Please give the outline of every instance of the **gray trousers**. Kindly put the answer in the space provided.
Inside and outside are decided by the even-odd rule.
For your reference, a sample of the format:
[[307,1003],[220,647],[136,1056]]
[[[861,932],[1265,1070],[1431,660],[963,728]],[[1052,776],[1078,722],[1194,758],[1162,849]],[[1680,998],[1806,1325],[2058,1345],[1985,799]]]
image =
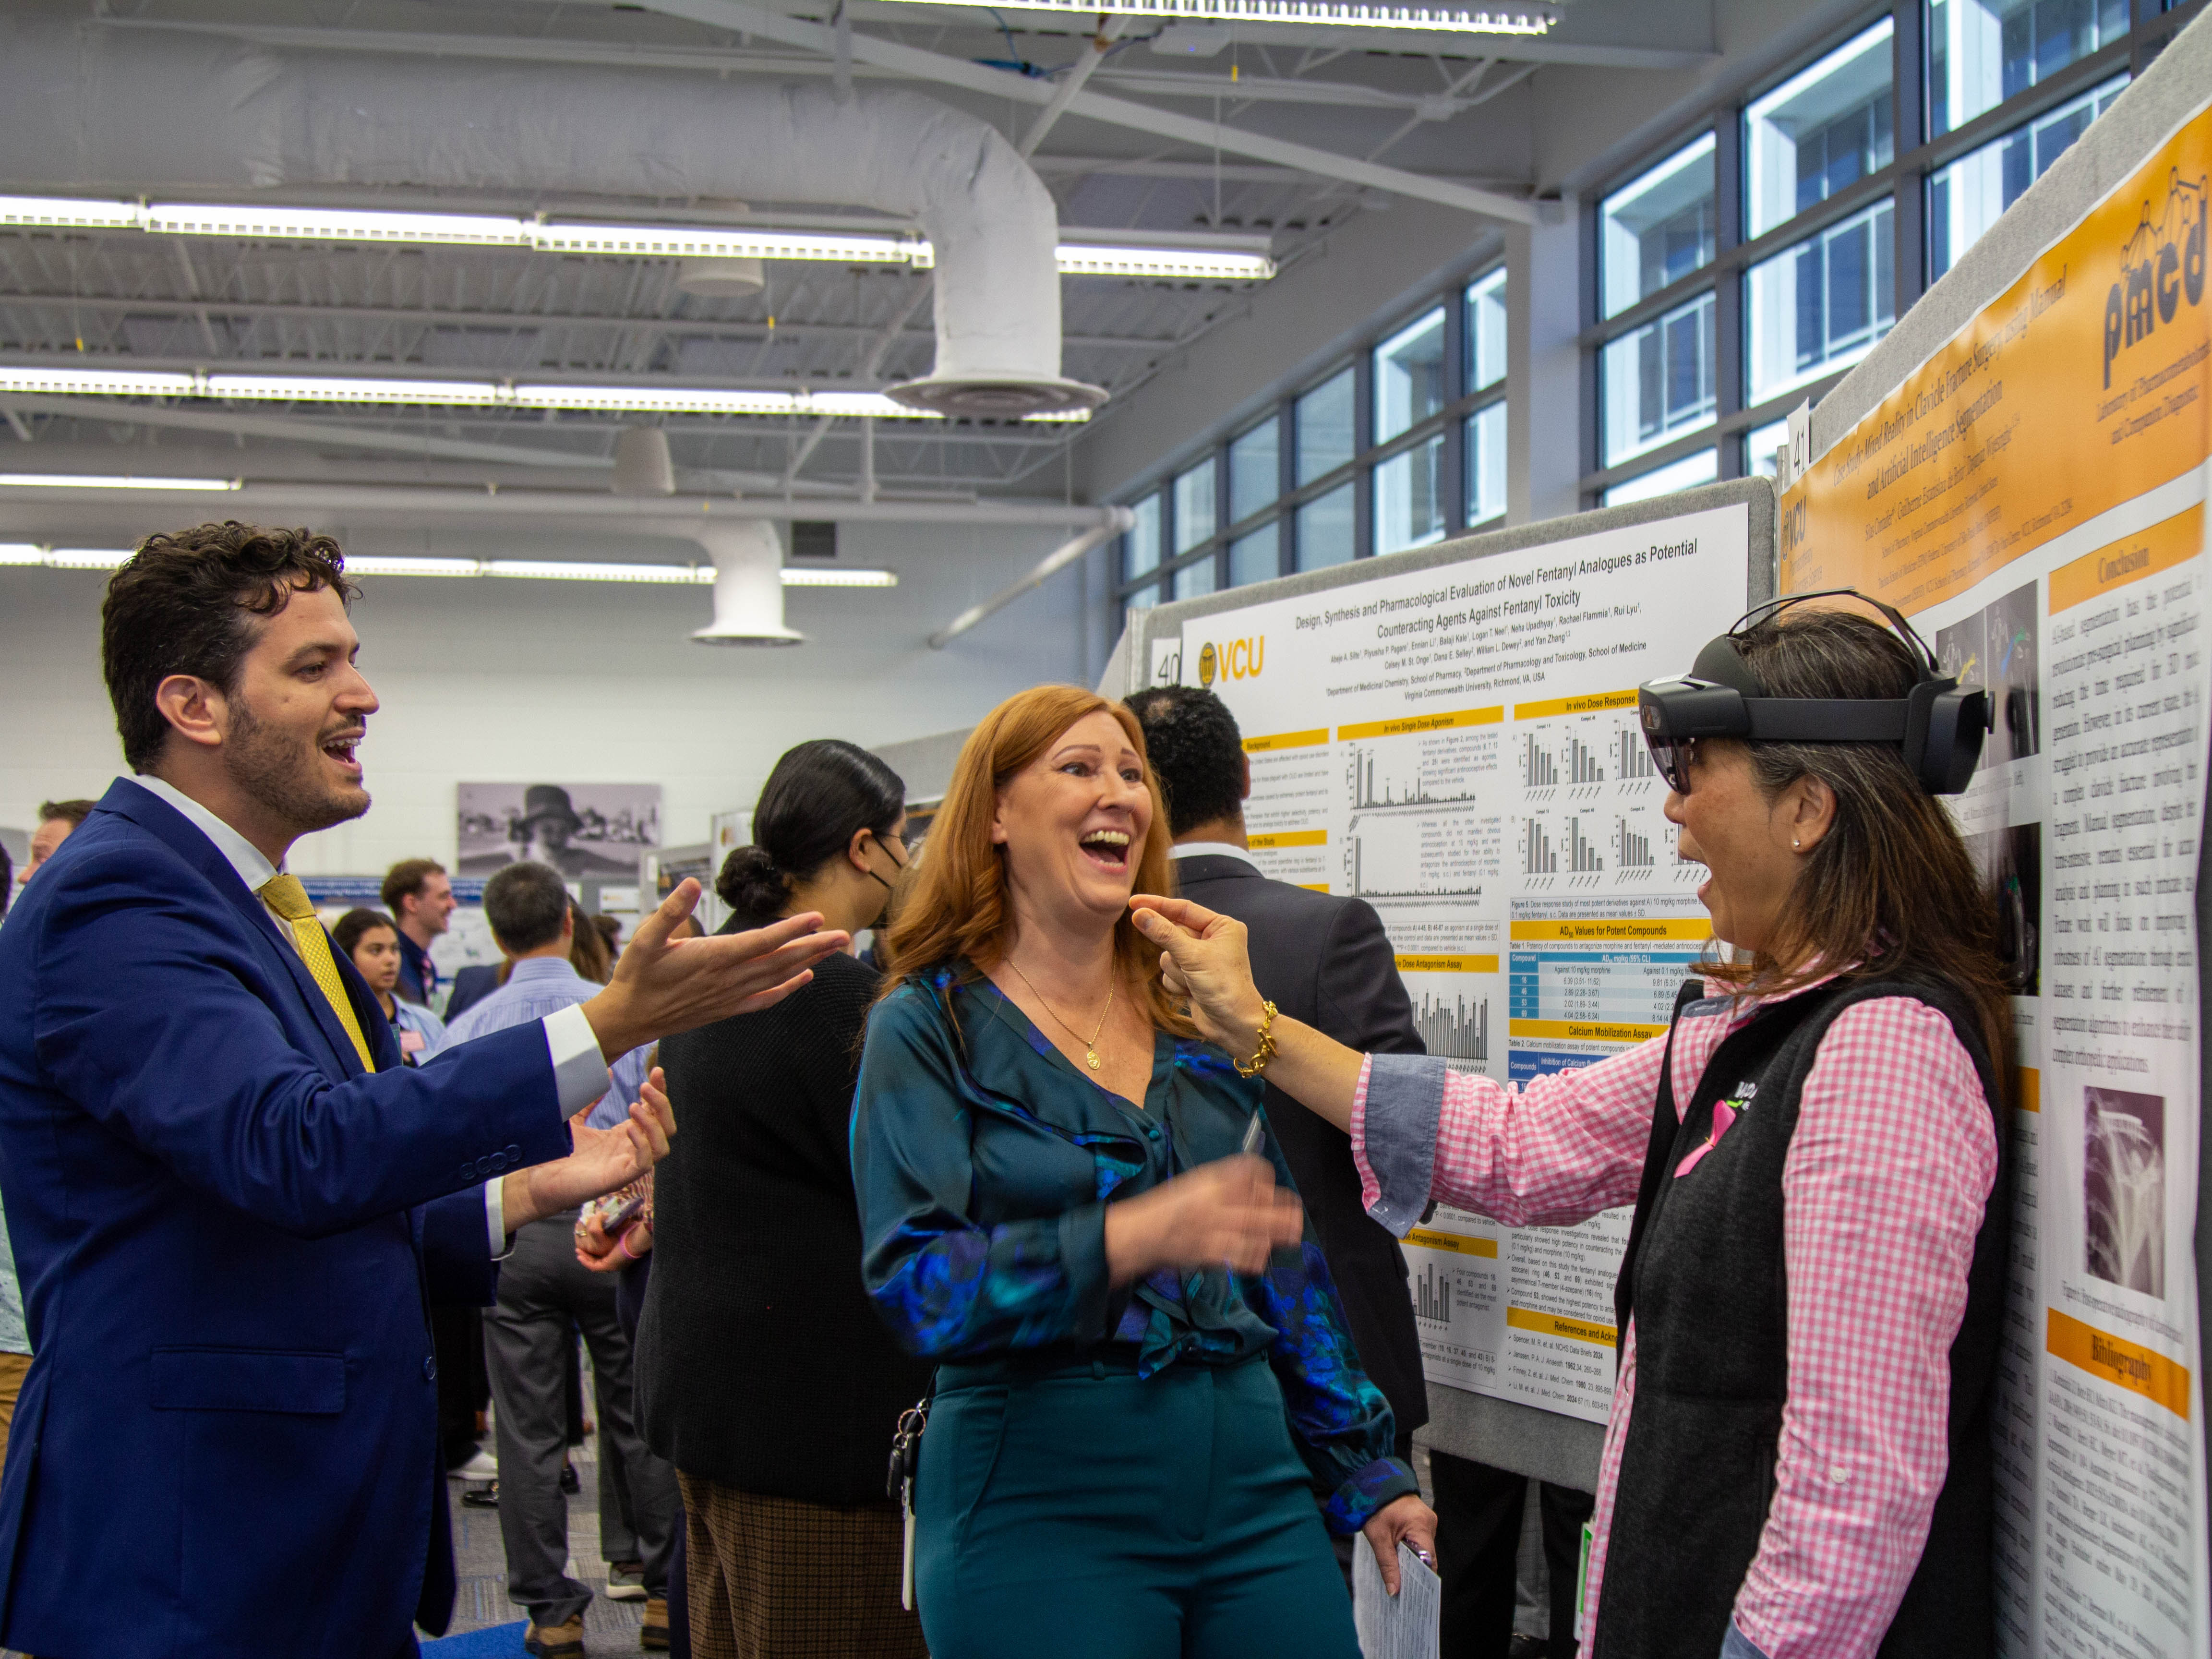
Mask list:
[[507,1565],[510,1596],[540,1626],[557,1625],[585,1610],[592,1592],[568,1575],[568,1504],[558,1486],[566,1450],[564,1376],[572,1324],[581,1330],[592,1359],[599,1430],[602,1541],[633,1536],[649,1595],[665,1595],[678,1501],[674,1471],[645,1447],[633,1411],[630,1347],[617,1318],[615,1276],[589,1273],[574,1259],[574,1211],[525,1224],[501,1271],[496,1305],[484,1314],[486,1357],[495,1414],[500,1521]]

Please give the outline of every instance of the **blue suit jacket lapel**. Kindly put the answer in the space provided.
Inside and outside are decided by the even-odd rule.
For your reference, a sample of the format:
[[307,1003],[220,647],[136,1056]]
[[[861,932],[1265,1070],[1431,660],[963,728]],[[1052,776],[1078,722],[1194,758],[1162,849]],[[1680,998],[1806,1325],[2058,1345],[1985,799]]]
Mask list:
[[293,943],[283,937],[277,921],[260,899],[246,887],[235,871],[204,833],[156,795],[128,780],[118,779],[100,803],[100,809],[118,813],[156,836],[192,867],[241,915],[268,961],[288,979],[326,1042],[332,1073],[341,1081],[364,1071],[354,1047],[327,999],[306,967]]

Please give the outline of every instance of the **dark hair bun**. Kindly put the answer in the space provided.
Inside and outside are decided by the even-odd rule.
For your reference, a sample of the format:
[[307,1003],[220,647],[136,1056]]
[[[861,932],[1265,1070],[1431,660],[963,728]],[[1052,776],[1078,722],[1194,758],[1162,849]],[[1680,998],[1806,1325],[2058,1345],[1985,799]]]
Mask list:
[[750,921],[764,922],[779,915],[790,899],[793,884],[765,848],[754,845],[737,848],[727,856],[716,878],[715,891],[723,902],[734,913]]

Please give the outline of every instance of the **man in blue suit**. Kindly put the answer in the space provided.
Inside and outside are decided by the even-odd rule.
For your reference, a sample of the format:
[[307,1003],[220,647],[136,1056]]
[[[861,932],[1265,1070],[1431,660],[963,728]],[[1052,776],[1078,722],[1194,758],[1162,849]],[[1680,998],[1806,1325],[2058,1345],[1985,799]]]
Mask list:
[[674,1124],[655,1081],[623,1124],[603,1132],[571,1120],[607,1089],[607,1060],[661,1036],[773,1002],[844,939],[805,917],[751,934],[672,942],[696,883],[641,924],[611,985],[587,1003],[406,1067],[376,1001],[323,932],[283,859],[297,836],[359,816],[369,805],[356,752],[378,702],[356,668],[341,552],[327,538],[229,524],[149,539],[112,579],[103,612],[103,663],[130,768],[28,890],[0,936],[0,1183],[35,1351],[0,1479],[0,1645],[48,1656],[395,1659],[449,1620],[454,1582],[436,1425],[429,1303],[490,1301],[497,1258],[515,1226],[633,1179],[663,1152]]

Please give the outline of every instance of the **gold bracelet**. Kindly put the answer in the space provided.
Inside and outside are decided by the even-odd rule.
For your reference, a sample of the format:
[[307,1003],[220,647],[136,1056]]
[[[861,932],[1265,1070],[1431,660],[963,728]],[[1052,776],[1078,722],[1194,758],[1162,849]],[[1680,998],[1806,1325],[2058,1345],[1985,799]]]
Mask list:
[[1259,1027],[1256,1050],[1250,1063],[1231,1060],[1237,1073],[1246,1078],[1256,1077],[1262,1073],[1275,1052],[1276,1046],[1271,1031],[1278,1011],[1272,1000],[1263,1000],[1263,1017]]

